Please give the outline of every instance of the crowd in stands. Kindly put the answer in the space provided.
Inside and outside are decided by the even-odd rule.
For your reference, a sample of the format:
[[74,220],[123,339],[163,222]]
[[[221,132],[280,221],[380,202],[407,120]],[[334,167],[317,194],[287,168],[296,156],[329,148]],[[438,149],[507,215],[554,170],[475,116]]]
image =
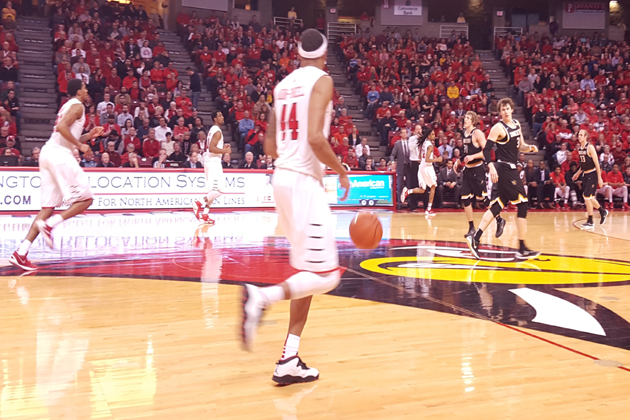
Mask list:
[[[523,105],[527,121],[531,126],[540,150],[545,150],[545,162],[538,162],[539,170],[535,171],[530,161],[525,180],[528,186],[535,186],[537,198],[540,207],[553,200],[554,192],[551,184],[559,185],[558,179],[565,180],[563,188],[568,187],[570,197],[578,197],[573,204],[577,204],[581,199],[581,185],[571,179],[578,165],[577,136],[580,130],[586,130],[599,156],[605,187],[599,193],[609,207],[614,195],[621,197],[623,209],[630,209],[627,202],[627,188],[630,175],[630,146],[628,142],[630,131],[630,103],[628,98],[630,83],[630,47],[624,42],[615,42],[607,39],[605,32],[596,33],[591,38],[584,35],[555,37],[536,33],[517,36],[510,34],[496,38],[497,54],[509,80],[511,89],[519,104]],[[543,166],[552,172],[549,176],[539,169]]]
[[0,156],[16,156],[21,157],[22,151],[20,139],[21,119],[19,99],[17,89],[19,85],[19,64],[17,58],[17,53],[19,49],[14,36],[17,13],[10,1],[7,1],[2,8],[2,26],[0,26],[0,45],[2,49],[0,56],[2,63],[0,70]]

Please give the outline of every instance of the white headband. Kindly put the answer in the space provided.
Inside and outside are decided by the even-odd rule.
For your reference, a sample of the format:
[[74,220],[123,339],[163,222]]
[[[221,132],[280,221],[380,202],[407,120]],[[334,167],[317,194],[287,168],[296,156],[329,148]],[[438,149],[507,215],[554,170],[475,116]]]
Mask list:
[[301,41],[298,44],[298,54],[302,57],[308,59],[316,59],[321,57],[326,54],[328,45],[328,40],[324,35],[320,33],[323,39],[322,45],[317,49],[313,51],[308,52],[303,50]]

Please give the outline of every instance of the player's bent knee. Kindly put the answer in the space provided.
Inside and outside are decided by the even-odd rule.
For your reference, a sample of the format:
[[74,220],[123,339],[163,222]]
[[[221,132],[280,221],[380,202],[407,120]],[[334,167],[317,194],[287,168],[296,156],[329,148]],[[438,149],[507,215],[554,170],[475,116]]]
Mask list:
[[303,271],[293,276],[286,281],[291,293],[291,299],[298,299],[314,295],[324,294],[336,288],[339,284],[341,275],[339,269],[335,269],[334,271],[323,273],[316,273],[305,271]]
[[528,210],[528,203],[526,202],[522,202],[517,204],[517,217],[520,218],[526,218]]
[[495,217],[502,211],[502,209],[501,205],[497,202],[495,202],[495,203],[491,205],[490,210],[494,218]]

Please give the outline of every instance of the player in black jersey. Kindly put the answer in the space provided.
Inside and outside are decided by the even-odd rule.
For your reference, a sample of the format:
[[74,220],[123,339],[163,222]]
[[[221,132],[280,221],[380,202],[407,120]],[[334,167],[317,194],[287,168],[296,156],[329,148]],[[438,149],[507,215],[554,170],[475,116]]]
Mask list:
[[[492,127],[487,141],[483,151],[484,158],[488,163],[489,171],[492,182],[497,184],[499,196],[491,202],[489,208],[484,215],[474,235],[467,235],[466,239],[472,254],[479,259],[478,247],[482,235],[497,214],[501,212],[504,207],[511,203],[517,206],[517,225],[519,244],[519,248],[515,258],[523,260],[535,258],[541,253],[527,248],[524,241],[527,228],[526,220],[528,204],[523,185],[516,167],[519,152],[537,152],[537,147],[528,145],[523,142],[520,124],[511,118],[515,106],[510,98],[504,98],[499,101],[498,106],[502,120]],[[496,162],[491,162],[491,151],[496,143]]]
[[604,224],[608,215],[608,211],[600,206],[596,198],[596,190],[603,187],[603,181],[601,175],[601,171],[596,151],[593,145],[588,142],[588,132],[585,130],[580,130],[578,134],[580,145],[578,148],[580,169],[574,175],[572,179],[576,181],[582,174],[583,178],[582,183],[584,201],[587,209],[588,218],[586,223],[582,224],[581,229],[594,229],[593,218],[593,208],[597,209],[600,214],[600,224]]
[[[468,236],[475,233],[472,204],[475,196],[477,200],[486,200],[488,195],[486,181],[486,169],[483,158],[483,152],[486,142],[485,136],[482,131],[476,128],[479,123],[479,117],[474,111],[468,111],[465,116],[464,121],[464,135],[463,142],[464,148],[462,157],[465,167],[462,177],[462,199],[469,226]],[[498,238],[502,235],[506,222],[498,213],[496,216],[497,227],[496,236]],[[455,168],[462,162],[458,161]]]

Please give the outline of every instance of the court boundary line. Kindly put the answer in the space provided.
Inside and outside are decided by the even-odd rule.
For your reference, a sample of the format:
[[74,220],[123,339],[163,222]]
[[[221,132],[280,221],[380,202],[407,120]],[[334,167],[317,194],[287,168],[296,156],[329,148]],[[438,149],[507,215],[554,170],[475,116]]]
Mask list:
[[604,237],[608,240],[611,239],[615,239],[625,241],[630,241],[630,239],[625,238],[621,238],[614,236],[612,236],[591,230],[582,229],[576,224],[582,221],[586,221],[587,219],[588,218],[583,218],[581,219],[576,219],[576,220],[572,222],[572,226],[576,229],[580,231]]
[[[484,316],[458,306],[430,296],[422,296],[412,290],[413,291],[408,290],[401,286],[396,285],[368,274],[362,273],[354,269],[348,267],[346,270],[360,276],[391,287],[400,291],[411,294],[417,298],[425,299],[430,301],[463,313],[474,318],[485,321],[489,321],[495,324],[537,339],[539,340],[590,359],[594,361],[603,360],[599,358],[564,345],[537,335],[503,323]],[[617,366],[617,368],[630,373],[630,368],[623,366]]]

